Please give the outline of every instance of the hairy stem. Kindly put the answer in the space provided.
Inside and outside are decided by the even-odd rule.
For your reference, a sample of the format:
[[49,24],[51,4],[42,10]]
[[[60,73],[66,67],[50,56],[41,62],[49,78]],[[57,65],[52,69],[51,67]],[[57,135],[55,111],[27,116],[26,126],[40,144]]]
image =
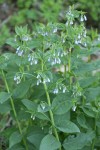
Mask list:
[[[14,115],[15,118],[17,123],[20,134],[22,135],[22,130],[19,122],[15,108],[14,102],[11,96],[10,99],[10,100],[12,108]],[[10,93],[9,87],[4,73],[2,69],[2,73],[4,81],[6,88],[7,92]],[[23,142],[25,146],[26,150],[28,150],[28,149],[25,139],[23,137]]]

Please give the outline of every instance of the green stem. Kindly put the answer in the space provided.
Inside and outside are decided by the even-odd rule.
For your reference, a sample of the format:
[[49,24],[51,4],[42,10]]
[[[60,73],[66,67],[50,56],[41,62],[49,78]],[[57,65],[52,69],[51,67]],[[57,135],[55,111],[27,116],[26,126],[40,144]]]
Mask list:
[[[50,117],[53,129],[54,129],[54,133],[57,140],[60,142],[58,134],[56,129],[54,120],[53,113],[50,109],[49,111]],[[50,98],[47,87],[46,83],[43,83],[45,91],[47,98],[48,105],[51,107],[51,102]],[[42,60],[42,70],[43,72],[43,67],[44,65]],[[61,150],[61,147],[58,149]]]
[[[24,67],[22,66],[21,65],[19,69],[22,74],[24,74]],[[23,81],[25,81],[25,75],[23,78]]]
[[[68,70],[70,76],[71,70],[71,47],[69,50],[68,63]],[[71,87],[72,80],[71,75],[69,81],[70,79],[69,83],[70,81],[70,89]]]
[[[13,99],[12,98],[11,96],[10,99],[10,100],[13,112],[17,123],[20,134],[22,135],[22,130],[19,122],[15,108]],[[9,87],[7,81],[5,77],[5,75],[2,69],[2,73],[5,84],[6,88],[8,93],[10,93]],[[28,150],[28,149],[25,139],[23,137],[23,142],[25,146],[26,150]]]
[[[51,120],[51,121],[54,131],[55,136],[58,141],[60,141],[59,138],[57,131],[55,127],[54,119],[53,114],[54,113],[50,110],[49,112]],[[48,91],[47,86],[44,82],[44,88],[46,93],[48,105],[51,107],[51,102],[50,97]],[[62,148],[58,149],[61,150],[61,149]]]

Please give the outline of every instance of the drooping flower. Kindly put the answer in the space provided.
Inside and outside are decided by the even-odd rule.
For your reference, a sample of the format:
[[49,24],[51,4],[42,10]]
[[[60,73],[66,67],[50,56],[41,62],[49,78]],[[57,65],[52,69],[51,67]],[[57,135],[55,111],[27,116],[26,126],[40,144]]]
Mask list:
[[21,82],[21,76],[17,75],[14,76],[14,82],[15,80],[17,85],[18,84]]
[[20,47],[21,46],[17,47],[16,52],[16,53],[18,56],[22,56],[24,52]]

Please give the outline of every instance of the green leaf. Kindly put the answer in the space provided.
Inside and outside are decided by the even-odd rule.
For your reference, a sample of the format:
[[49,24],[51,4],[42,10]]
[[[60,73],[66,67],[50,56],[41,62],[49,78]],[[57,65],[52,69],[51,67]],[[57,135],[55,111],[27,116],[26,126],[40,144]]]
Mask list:
[[40,119],[45,120],[51,121],[50,120],[47,114],[46,113],[38,112],[37,112],[35,116]]
[[66,139],[65,140],[63,144],[64,149],[67,150],[80,150],[89,143],[92,142],[93,138],[95,137],[95,133],[93,131],[89,133],[81,133],[79,134],[75,137],[71,137]]
[[7,66],[7,62],[4,57],[3,55],[1,56],[0,57],[0,69],[5,69]]
[[[86,93],[85,94],[88,101],[92,101],[96,99],[98,97],[100,97],[100,85],[98,88],[98,86],[94,88],[91,88],[93,87],[86,89]],[[98,80],[98,82],[99,82],[99,81]]]
[[55,121],[55,123],[56,127],[61,131],[65,133],[73,133],[80,132],[79,128],[76,126],[77,125],[72,122],[68,120],[62,119],[61,118]]
[[52,105],[54,114],[60,114],[58,115],[63,114],[69,111],[73,104],[72,103],[72,102],[67,99],[68,98],[63,95],[65,94],[61,95],[63,94],[59,95],[53,100],[53,101]]
[[81,127],[88,129],[87,128],[89,127],[86,126],[86,122],[85,117],[83,113],[80,113],[77,117],[77,121]]
[[6,40],[6,43],[13,47],[14,48],[18,47],[17,46],[17,44],[14,40],[14,38],[10,38]]
[[29,142],[33,144],[37,149],[39,149],[41,141],[45,135],[43,132],[44,131],[39,128],[35,128],[35,126],[30,133],[27,138]]
[[59,141],[52,135],[49,134],[45,136],[42,140],[40,145],[40,149],[38,150],[54,150],[58,149],[61,145]]
[[34,111],[34,113],[37,109],[37,104],[34,102],[27,99],[23,99],[22,102],[28,110]]
[[0,102],[1,104],[8,100],[11,96],[11,94],[6,92],[0,92]]
[[7,102],[9,101],[4,102],[6,103],[0,104],[0,112],[1,114],[9,112],[11,109],[11,107],[9,103]]
[[[93,77],[90,76],[88,77],[83,77],[83,78],[79,80],[80,86],[83,88],[85,88],[93,84],[94,83],[99,81],[99,78],[98,80],[96,76],[91,76]],[[87,88],[86,91],[88,90]],[[95,90],[95,89],[94,88],[94,90]],[[93,92],[93,91],[92,90],[92,92]],[[88,92],[87,91],[87,93],[88,93]],[[88,97],[88,94],[87,95]]]
[[28,81],[26,81],[21,83],[14,89],[13,93],[13,97],[16,98],[23,98],[26,94],[28,91],[30,86],[30,82]]
[[16,26],[15,29],[16,34],[20,36],[20,35],[27,34],[27,25],[23,27],[21,25],[20,27]]
[[85,107],[81,107],[84,113],[88,116],[94,118],[96,117],[96,113],[93,111],[91,107],[93,106],[87,106]]
[[22,136],[18,133],[20,132],[15,131],[17,132],[12,133],[9,139],[9,146],[10,148],[14,145],[21,142],[22,138]]

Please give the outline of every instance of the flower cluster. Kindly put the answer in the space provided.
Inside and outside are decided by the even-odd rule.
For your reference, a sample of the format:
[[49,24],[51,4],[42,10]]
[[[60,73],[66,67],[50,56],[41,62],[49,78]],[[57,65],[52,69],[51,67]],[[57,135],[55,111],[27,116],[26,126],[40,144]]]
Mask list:
[[46,106],[45,102],[42,101],[40,104],[40,105],[43,111],[46,107]]
[[40,35],[45,36],[52,35],[52,34],[57,32],[58,30],[57,26],[53,25],[55,24],[50,23],[48,24],[47,24],[46,28],[45,26],[41,26],[37,29],[37,33]]
[[17,85],[18,84],[21,82],[21,76],[19,75],[15,75],[14,78],[14,82],[15,80]]
[[36,78],[37,78],[37,85],[39,85],[41,83],[46,83],[50,82],[50,78],[49,78],[44,74],[40,74],[42,73],[38,74]]
[[35,120],[35,115],[32,114],[31,117],[31,119]]
[[78,45],[78,44],[82,44],[86,47],[87,46],[86,39],[86,33],[87,33],[85,28],[83,28],[83,30],[79,33],[78,34],[77,36],[76,34],[75,40],[75,44]]
[[69,7],[69,9],[66,13],[67,20],[66,25],[66,26],[71,25],[75,24],[74,23],[75,18],[78,18],[79,16],[75,14],[80,14],[81,15],[80,18],[81,23],[82,22],[87,21],[87,19],[86,15],[81,14],[81,13],[76,10],[75,10],[71,7]]
[[32,39],[31,38],[29,35],[23,35],[21,39],[22,41],[26,41],[26,42]]
[[18,56],[22,56],[24,52],[23,49],[21,49],[20,45],[16,50],[16,54],[18,54]]
[[61,64],[61,59],[59,57],[51,58],[49,56],[48,61],[49,63],[50,61],[52,66],[56,64]]
[[38,62],[37,56],[30,54],[28,56],[28,61],[29,61],[31,65],[39,63]]
[[73,96],[75,97],[82,96],[82,91],[81,93],[82,90],[80,86],[79,85],[75,85],[74,87],[73,85]]
[[65,85],[63,84],[57,84],[55,89],[53,91],[54,94],[58,94],[60,92],[65,93],[67,89]]
[[86,15],[81,15],[80,21],[83,22],[83,21],[87,21],[87,19]]
[[66,25],[66,26],[74,24],[73,23],[74,19],[74,15],[71,9],[71,7],[69,7],[69,9],[66,13],[67,20]]
[[52,66],[56,64],[61,64],[61,57],[66,56],[68,52],[63,51],[62,47],[61,49],[55,50],[54,50],[50,56],[49,55],[48,62],[50,62]]

